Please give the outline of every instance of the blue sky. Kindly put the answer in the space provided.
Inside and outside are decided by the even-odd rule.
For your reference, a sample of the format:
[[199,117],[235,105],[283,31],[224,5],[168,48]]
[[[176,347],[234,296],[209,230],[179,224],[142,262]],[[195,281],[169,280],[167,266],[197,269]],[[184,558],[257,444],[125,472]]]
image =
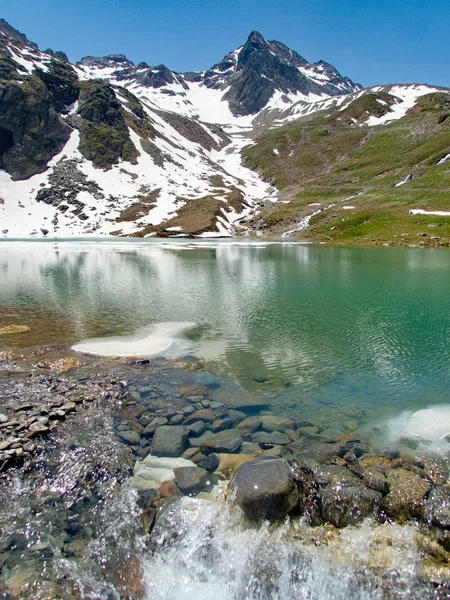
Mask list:
[[280,40],[312,62],[322,59],[332,64],[343,74],[365,86],[386,83],[406,83],[419,82],[450,87],[450,0],[309,0],[230,0],[223,2],[208,0],[19,0],[0,0],[0,15],[44,49],[48,47],[64,50],[73,62],[84,56],[124,52],[134,62],[145,61],[153,65],[162,63],[176,71],[204,70],[220,60],[226,53],[244,43],[251,30],[257,29],[268,39]]

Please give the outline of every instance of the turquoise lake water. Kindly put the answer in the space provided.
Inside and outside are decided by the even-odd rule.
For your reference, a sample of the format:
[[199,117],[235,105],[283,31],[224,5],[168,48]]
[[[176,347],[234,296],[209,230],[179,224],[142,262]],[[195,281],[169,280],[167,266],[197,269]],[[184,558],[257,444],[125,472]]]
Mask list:
[[[0,309],[5,314],[13,309],[43,309],[72,323],[71,343],[92,335],[92,324],[98,324],[105,335],[131,335],[157,322],[190,321],[197,325],[177,338],[168,355],[202,357],[207,373],[235,383],[257,395],[266,396],[281,413],[292,414],[324,427],[378,427],[383,418],[393,419],[407,411],[450,402],[450,252],[435,250],[338,248],[297,244],[232,241],[152,241],[144,242],[0,242]],[[208,376],[199,373],[199,384]]]

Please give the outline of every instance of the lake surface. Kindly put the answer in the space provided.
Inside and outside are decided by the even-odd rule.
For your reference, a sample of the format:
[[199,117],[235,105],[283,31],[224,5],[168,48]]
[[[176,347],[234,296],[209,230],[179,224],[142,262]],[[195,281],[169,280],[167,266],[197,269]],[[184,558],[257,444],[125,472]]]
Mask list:
[[347,424],[386,433],[382,419],[394,419],[408,411],[449,402],[450,376],[450,255],[447,251],[411,249],[350,249],[299,244],[234,241],[150,241],[141,242],[0,242],[0,307],[2,324],[28,324],[30,332],[0,338],[0,345],[30,346],[57,342],[70,344],[94,336],[139,334],[154,323],[178,321],[194,322],[197,326],[179,335],[167,355],[202,357],[207,373],[235,383],[255,394],[265,396],[284,414],[295,414],[320,425],[346,430]]
[[[19,347],[32,362],[31,371],[12,364],[0,373],[0,394],[4,403],[66,400],[67,391],[90,399],[52,433],[25,469],[12,469],[2,475],[0,489],[0,596],[19,598],[84,598],[88,600],[131,598],[247,600],[329,600],[375,600],[449,598],[448,563],[431,564],[418,541],[425,524],[411,520],[404,525],[367,518],[361,525],[336,530],[328,524],[316,527],[295,516],[278,524],[251,524],[227,501],[185,497],[171,504],[157,503],[159,514],[151,534],[145,533],[145,499],[131,485],[130,448],[119,441],[118,433],[142,408],[160,414],[185,401],[180,390],[206,388],[208,401],[217,399],[215,394],[242,395],[242,389],[261,399],[278,415],[291,417],[316,439],[344,439],[356,431],[362,441],[416,453],[415,439],[402,439],[408,417],[415,409],[449,404],[450,362],[450,301],[448,291],[450,252],[414,249],[348,249],[290,243],[230,241],[115,241],[0,242],[0,350]],[[42,357],[67,356],[71,346],[87,338],[102,337],[111,348],[110,336],[133,336],[140,341],[155,329],[173,337],[173,343],[157,358],[147,363],[83,357],[83,365],[59,376],[35,364]],[[204,368],[183,370],[165,358],[201,358]],[[1,333],[8,325],[22,326],[22,333]],[[448,440],[438,442],[448,462]]]

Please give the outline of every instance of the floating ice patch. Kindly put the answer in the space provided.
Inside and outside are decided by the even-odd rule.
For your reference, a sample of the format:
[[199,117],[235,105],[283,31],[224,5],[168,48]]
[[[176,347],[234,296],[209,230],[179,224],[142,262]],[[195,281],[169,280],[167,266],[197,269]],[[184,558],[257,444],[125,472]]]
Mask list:
[[147,357],[161,354],[171,349],[171,354],[177,351],[172,352],[172,347],[179,334],[186,330],[191,329],[197,325],[192,322],[164,322],[153,325],[149,332],[149,329],[141,330],[132,336],[123,336],[96,338],[85,340],[72,346],[72,349],[78,352],[100,356],[127,357]]
[[430,441],[438,441],[450,434],[450,405],[443,405],[420,410],[413,413],[410,417],[407,423],[407,434],[411,436],[420,437]]

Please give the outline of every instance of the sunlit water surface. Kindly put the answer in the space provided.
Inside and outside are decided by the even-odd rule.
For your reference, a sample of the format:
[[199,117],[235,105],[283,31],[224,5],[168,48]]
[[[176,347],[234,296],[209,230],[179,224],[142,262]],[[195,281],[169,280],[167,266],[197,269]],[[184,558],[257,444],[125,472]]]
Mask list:
[[[446,251],[343,249],[302,245],[234,242],[49,242],[42,243],[0,242],[0,324],[27,324],[31,331],[0,338],[0,345],[25,347],[53,343],[73,344],[90,337],[147,335],[159,323],[190,323],[178,332],[166,356],[198,356],[205,361],[205,370],[190,374],[200,386],[239,386],[269,400],[275,412],[346,432],[359,428],[386,443],[404,423],[409,411],[449,402],[450,364],[448,279],[450,256]],[[104,407],[93,408],[85,416],[79,415],[60,438],[47,465],[30,482],[17,473],[2,492],[0,516],[2,525],[1,558],[9,591],[31,581],[27,597],[51,598],[54,581],[71,597],[103,599],[137,596],[119,591],[135,569],[144,580],[143,597],[173,600],[221,600],[366,599],[446,597],[422,582],[415,526],[380,525],[346,529],[325,544],[311,544],[310,533],[292,530],[289,523],[273,530],[265,524],[257,529],[244,523],[239,513],[222,504],[187,498],[173,506],[153,531],[150,547],[139,535],[136,495],[121,478],[121,448],[115,438],[113,419]],[[62,557],[60,550],[75,526],[86,529],[85,550],[73,547],[74,558]],[[169,397],[178,384],[175,376],[162,373],[155,381]]]
[[[284,413],[298,414],[321,425],[345,428],[350,419],[360,426],[376,426],[388,437],[390,428],[377,422],[385,417],[395,418],[407,411],[449,402],[450,366],[450,298],[449,291],[450,253],[443,251],[411,249],[349,249],[286,243],[230,241],[192,243],[180,240],[154,241],[139,242],[5,242],[0,244],[0,307],[8,323],[27,319],[32,331],[15,337],[15,343],[26,344],[55,341],[71,343],[101,335],[144,335],[152,325],[162,322],[193,322],[198,325],[178,336],[167,355],[194,355],[204,359],[206,370],[267,398]],[[7,345],[12,339],[3,337],[0,341]],[[40,340],[31,337],[38,330]]]

